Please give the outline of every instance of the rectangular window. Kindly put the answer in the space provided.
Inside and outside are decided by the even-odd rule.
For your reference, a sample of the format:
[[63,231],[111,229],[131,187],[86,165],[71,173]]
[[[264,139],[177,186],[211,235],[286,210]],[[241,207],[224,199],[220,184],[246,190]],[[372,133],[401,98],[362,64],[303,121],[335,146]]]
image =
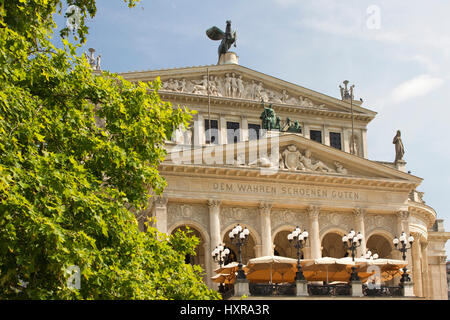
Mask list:
[[330,146],[340,150],[342,150],[341,139],[341,135],[340,133],[330,132]]
[[237,122],[227,122],[227,143],[236,143],[240,141],[240,124]]
[[258,140],[260,137],[260,132],[261,126],[258,124],[250,124],[249,122],[248,127],[248,132],[249,140]]
[[320,143],[322,143],[322,132],[318,130],[310,130],[310,139]]
[[[205,119],[205,140],[207,144],[211,143],[216,144],[218,144],[218,140],[219,135],[218,128],[218,120],[211,120]],[[209,122],[211,122],[211,130],[209,127]]]

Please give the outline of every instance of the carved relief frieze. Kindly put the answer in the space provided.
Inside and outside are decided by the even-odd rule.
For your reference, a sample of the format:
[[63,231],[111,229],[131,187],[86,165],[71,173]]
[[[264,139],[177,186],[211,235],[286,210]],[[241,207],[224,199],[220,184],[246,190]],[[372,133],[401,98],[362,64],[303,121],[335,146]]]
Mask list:
[[321,234],[329,229],[336,228],[341,229],[346,232],[354,228],[354,215],[350,213],[328,212],[320,212],[319,217],[319,226]]
[[271,213],[271,226],[273,231],[280,227],[284,225],[292,225],[299,226],[303,229],[308,229],[308,219],[306,215],[306,212],[302,211],[295,210],[281,209],[273,209]]
[[240,223],[251,225],[259,230],[260,223],[259,218],[258,212],[258,208],[232,207],[226,206],[221,209],[220,216],[220,222],[222,227],[225,227],[231,224],[235,224]]
[[207,206],[199,204],[187,204],[169,203],[167,206],[167,212],[168,226],[175,224],[179,221],[188,221],[190,220],[198,223],[207,228],[209,227],[209,215]]
[[397,219],[395,215],[390,215],[370,214],[366,216],[364,220],[366,234],[368,234],[374,230],[378,229],[382,229],[394,235],[396,233],[397,227],[396,228],[397,223]]
[[198,79],[176,79],[172,78],[162,82],[162,91],[168,91],[204,95],[208,95],[220,97],[226,97],[244,99],[273,103],[277,103],[293,105],[309,108],[325,109],[325,104],[315,104],[308,98],[301,96],[296,96],[289,93],[284,89],[280,90],[271,89],[266,87],[263,82],[250,79],[244,81],[243,76],[235,73],[227,73],[224,75],[219,76],[211,75],[208,80],[207,74]]

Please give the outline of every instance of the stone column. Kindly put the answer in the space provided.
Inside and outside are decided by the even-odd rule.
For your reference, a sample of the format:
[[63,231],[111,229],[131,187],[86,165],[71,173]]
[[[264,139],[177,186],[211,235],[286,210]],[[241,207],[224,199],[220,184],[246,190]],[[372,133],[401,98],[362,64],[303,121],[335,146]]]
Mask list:
[[414,237],[414,241],[412,247],[412,253],[413,275],[414,289],[415,295],[419,297],[423,297],[422,276],[421,260],[422,260],[421,254],[420,241],[420,234],[416,233],[415,233],[411,235]]
[[226,119],[225,114],[220,114],[218,126],[219,134],[219,144],[224,144],[228,143],[227,140],[227,123]]
[[355,230],[356,232],[360,232],[363,236],[360,247],[358,248],[357,253],[357,257],[361,257],[361,255],[365,255],[366,251],[366,242],[365,227],[364,220],[366,213],[366,209],[360,208],[358,208],[354,210],[355,218]]
[[367,137],[367,129],[361,129],[361,133],[362,143],[361,145],[362,149],[362,153],[363,157],[367,159],[368,157]]
[[198,113],[195,118],[194,123],[193,130],[194,128],[194,146],[197,146],[205,144],[205,133],[204,118],[202,114]]
[[272,203],[268,202],[260,202],[259,209],[261,222],[262,250],[262,256],[268,256],[273,255],[273,249],[271,231],[271,225],[270,214],[272,206]]
[[168,198],[163,196],[157,196],[154,200],[154,217],[156,221],[155,225],[156,229],[162,233],[167,233],[167,208]]
[[428,244],[427,242],[423,242],[421,243],[422,261],[423,281],[423,293],[426,298],[431,298],[430,281],[428,263],[428,257],[427,250]]
[[248,141],[249,139],[248,125],[248,121],[247,116],[243,115],[241,117],[240,140],[241,141]]
[[311,258],[316,259],[321,258],[321,249],[320,236],[319,221],[318,217],[320,212],[320,207],[311,205],[307,209],[309,220],[309,239],[311,250]]
[[[220,224],[220,207],[221,201],[219,200],[209,199],[208,202],[210,222],[210,232],[211,246],[211,250],[212,250],[218,245],[223,242],[222,241],[220,234],[221,229]],[[209,258],[210,254],[211,253],[207,253]]]

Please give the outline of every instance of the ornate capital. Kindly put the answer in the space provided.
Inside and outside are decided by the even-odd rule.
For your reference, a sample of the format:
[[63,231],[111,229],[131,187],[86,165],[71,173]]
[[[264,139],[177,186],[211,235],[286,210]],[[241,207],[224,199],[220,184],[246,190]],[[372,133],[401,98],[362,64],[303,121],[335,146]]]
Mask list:
[[364,219],[365,216],[367,212],[368,211],[364,208],[355,208],[353,211],[353,212],[355,216],[355,218],[360,219]]
[[410,216],[410,215],[409,211],[403,210],[401,210],[397,212],[398,217],[402,220],[408,220]]
[[208,207],[211,209],[220,207],[221,204],[221,200],[213,199],[208,199]]
[[265,212],[269,212],[270,214],[270,210],[272,209],[273,204],[272,202],[262,201],[259,204],[259,206],[260,212],[264,213]]
[[320,206],[309,205],[307,209],[307,213],[309,218],[317,218],[320,212]]
[[159,208],[163,208],[167,206],[168,200],[168,198],[164,196],[156,196],[153,201],[155,205],[155,207]]

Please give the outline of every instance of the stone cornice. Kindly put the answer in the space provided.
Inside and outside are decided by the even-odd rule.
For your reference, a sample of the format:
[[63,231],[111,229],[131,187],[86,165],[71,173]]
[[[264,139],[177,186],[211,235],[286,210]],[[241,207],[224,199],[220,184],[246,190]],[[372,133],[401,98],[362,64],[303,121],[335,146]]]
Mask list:
[[[289,113],[293,113],[301,115],[314,115],[336,119],[351,119],[351,113],[344,111],[325,110],[278,103],[272,103],[272,105],[276,110]],[[252,111],[261,110],[261,102],[251,100],[234,98],[210,96],[211,103],[215,105],[215,107],[220,106],[228,107],[232,106],[242,110],[243,109]],[[169,100],[174,103],[199,103],[208,104],[208,96],[196,94],[192,94],[166,91],[160,91],[159,94],[162,100]],[[354,113],[354,120],[363,122],[366,124],[370,122],[375,116],[366,114]]]
[[222,167],[202,165],[188,165],[168,163],[163,163],[158,167],[162,175],[169,174],[173,175],[186,176],[222,178],[237,178],[241,180],[267,182],[279,181],[312,183],[318,185],[332,185],[344,187],[364,187],[371,189],[408,192],[416,185],[408,181],[380,178],[346,176],[334,174],[321,174],[309,172],[299,172],[279,171],[273,175],[261,174],[261,168],[237,167]]
[[424,204],[415,202],[410,200],[408,200],[409,212],[412,214],[418,215],[420,217],[424,218],[427,223],[427,228],[431,228],[433,225],[436,219],[437,215],[434,209],[431,207]]

